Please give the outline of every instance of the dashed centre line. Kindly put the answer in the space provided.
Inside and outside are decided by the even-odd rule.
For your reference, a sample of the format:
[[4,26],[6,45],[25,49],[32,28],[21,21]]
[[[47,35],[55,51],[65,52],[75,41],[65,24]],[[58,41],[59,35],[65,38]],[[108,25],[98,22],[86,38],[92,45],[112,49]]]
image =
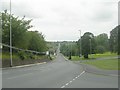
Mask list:
[[66,83],[66,87],[68,84],[70,83]]
[[62,88],[66,87],[64,86],[60,87]]
[[75,80],[74,78],[73,81]]
[[72,83],[72,81],[68,82],[71,83]]
[[78,75],[78,76],[74,78],[70,81],[61,87],[61,88],[65,88],[65,86],[67,86],[71,83],[78,78],[83,74],[86,72],[84,70],[83,72]]

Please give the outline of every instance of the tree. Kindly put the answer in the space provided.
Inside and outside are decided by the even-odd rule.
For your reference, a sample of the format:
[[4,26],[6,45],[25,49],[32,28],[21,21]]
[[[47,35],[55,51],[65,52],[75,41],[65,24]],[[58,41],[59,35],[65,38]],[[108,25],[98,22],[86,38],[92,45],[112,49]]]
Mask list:
[[54,55],[57,54],[57,53],[59,42],[47,42],[47,47],[49,52],[50,50],[50,54]]
[[71,46],[71,50],[72,54],[71,52],[72,56],[78,56],[79,55],[79,51],[78,47],[77,42],[73,42]]
[[109,39],[110,44],[110,48],[111,52],[116,52],[114,53],[118,52],[118,30],[120,30],[120,25],[116,27],[110,32],[110,41]]
[[[12,35],[12,46],[17,47],[17,48],[28,49],[40,52],[46,51],[47,48],[45,38],[44,40],[44,36],[43,34],[38,32],[39,31],[28,31],[28,29],[29,29],[33,26],[31,25],[30,24],[32,20],[25,20],[25,15],[22,19],[18,19],[20,18],[13,16],[15,15],[11,15],[11,21],[12,29],[11,27]],[[9,38],[10,40],[10,33],[9,35],[10,31],[10,16],[7,12],[7,10],[5,10],[2,14],[2,43],[9,45],[10,45],[9,41],[10,42]],[[4,47],[3,50],[5,51],[9,51],[9,48]]]
[[68,56],[69,56],[70,52],[70,50],[68,42],[61,42],[60,51],[63,55]]
[[94,51],[95,49],[95,44],[94,35],[92,33],[88,32],[87,32],[81,37],[82,47],[82,53],[84,56],[84,58],[88,58],[88,54],[92,54],[96,52]]
[[46,45],[46,41],[44,39],[44,35],[41,34],[43,33],[39,33],[36,31],[31,31],[27,32],[27,33],[29,37],[29,41],[28,48],[30,50],[39,51],[37,52],[42,52],[46,51],[47,47]]
[[109,44],[108,35],[104,33],[101,34],[95,37],[96,47],[96,53],[103,53],[109,50]]
[[105,51],[105,47],[101,45],[97,45],[96,48],[96,53],[101,53],[102,55]]
[[[25,20],[25,17],[24,17],[21,19],[18,18],[20,17],[15,17],[12,13],[11,18],[11,23],[12,27],[11,25],[12,37],[12,46],[14,46],[20,48],[26,48],[28,47],[24,45],[27,45],[25,43],[26,39],[24,37],[26,34],[27,30],[31,28],[33,26],[31,25],[30,24],[31,20]],[[7,13],[7,10],[5,10],[2,14],[2,43],[9,45],[10,45],[9,41],[10,42],[9,38],[10,40],[10,33],[9,35],[10,31],[10,14]]]
[[61,45],[60,50],[63,55],[71,57],[69,56],[77,56],[78,54],[78,49],[77,42],[73,41],[65,41],[61,43]]

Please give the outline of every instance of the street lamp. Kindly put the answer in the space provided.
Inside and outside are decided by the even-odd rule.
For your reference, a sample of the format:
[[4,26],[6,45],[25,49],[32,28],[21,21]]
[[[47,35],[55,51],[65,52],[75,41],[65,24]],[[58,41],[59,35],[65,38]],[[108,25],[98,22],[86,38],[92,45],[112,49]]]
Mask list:
[[11,24],[11,0],[10,1],[10,67],[12,67],[12,37]]
[[82,48],[81,45],[82,47],[81,42],[81,30],[79,30],[80,32],[80,58],[82,55]]
[[90,45],[90,56],[91,54],[91,39],[89,39]]
[[70,42],[68,42],[69,44],[69,60],[71,60],[72,52],[72,47]]
[[92,47],[91,43],[93,43],[91,41],[92,35],[88,35],[90,36],[89,43],[90,41],[90,56],[92,53]]

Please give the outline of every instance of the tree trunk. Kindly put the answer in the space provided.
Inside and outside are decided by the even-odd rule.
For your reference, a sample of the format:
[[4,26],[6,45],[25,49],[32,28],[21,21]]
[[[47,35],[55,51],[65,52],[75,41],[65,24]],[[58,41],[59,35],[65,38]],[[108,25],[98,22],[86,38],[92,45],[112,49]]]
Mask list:
[[84,58],[87,58],[88,60],[88,54],[86,54],[88,53],[84,54]]

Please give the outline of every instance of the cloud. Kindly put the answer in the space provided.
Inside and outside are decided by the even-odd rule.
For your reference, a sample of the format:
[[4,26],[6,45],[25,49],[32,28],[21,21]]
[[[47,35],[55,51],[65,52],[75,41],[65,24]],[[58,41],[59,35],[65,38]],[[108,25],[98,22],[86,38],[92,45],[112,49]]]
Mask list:
[[[116,13],[117,7],[114,6],[116,5],[116,6],[118,5],[113,3],[109,2],[107,2],[105,3],[100,6],[99,5],[97,9],[95,9],[94,14],[92,17],[92,20],[99,22],[108,22],[114,19],[114,16]],[[117,16],[118,15],[116,15],[116,16]]]
[[[117,4],[118,0],[16,0],[11,0],[12,2],[12,13],[16,15],[17,16],[23,17],[24,15],[29,19],[33,19],[32,23],[31,24],[36,27],[34,27],[30,30],[38,30],[44,34],[45,34],[46,38],[46,40],[77,40],[79,36],[79,34],[78,30],[80,29],[82,30],[82,34],[88,31],[93,33],[96,35],[97,35],[104,32],[105,33],[109,34],[109,33],[117,24],[118,19],[117,8],[118,10]],[[9,11],[9,1],[7,0],[2,0],[3,2],[3,7],[1,11],[4,9],[8,9]]]

